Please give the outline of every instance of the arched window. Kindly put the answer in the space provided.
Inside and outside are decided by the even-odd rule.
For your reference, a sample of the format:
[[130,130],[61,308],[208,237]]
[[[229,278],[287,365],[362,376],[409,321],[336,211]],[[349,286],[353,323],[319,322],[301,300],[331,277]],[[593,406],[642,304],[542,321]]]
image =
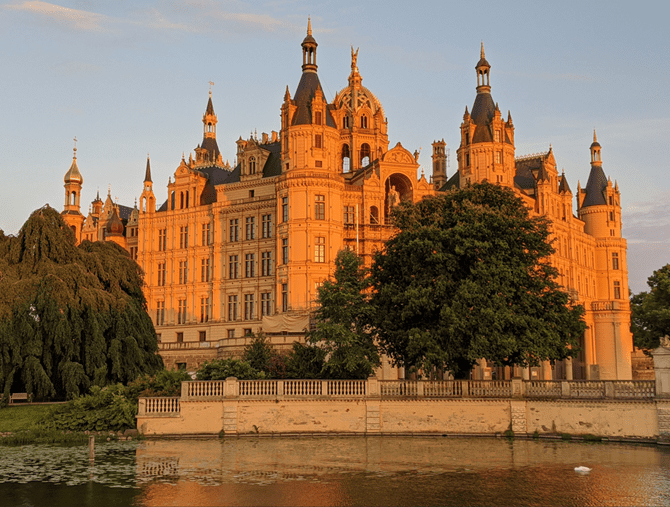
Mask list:
[[[77,203],[77,196],[76,192],[72,192],[71,195],[71,203],[69,204],[76,205]],[[610,199],[611,201],[611,196]]]
[[350,171],[350,150],[348,144],[344,144],[342,147],[342,170],[346,173]]
[[363,167],[367,166],[370,162],[370,146],[366,143],[365,143],[361,145],[360,153],[361,163],[361,167]]
[[255,174],[256,172],[256,164],[255,157],[250,157],[249,162],[249,174]]
[[190,192],[186,191],[185,196],[185,207],[188,208],[189,206],[189,193]]
[[185,200],[184,197],[184,192],[180,192],[180,209],[183,209],[184,207]]
[[367,116],[363,115],[361,118],[361,128],[366,129],[368,128],[368,123]]

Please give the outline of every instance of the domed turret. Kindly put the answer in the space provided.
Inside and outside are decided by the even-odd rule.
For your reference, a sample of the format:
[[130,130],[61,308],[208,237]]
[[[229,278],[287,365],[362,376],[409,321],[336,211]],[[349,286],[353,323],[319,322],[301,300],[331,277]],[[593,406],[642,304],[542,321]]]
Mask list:
[[106,226],[106,230],[107,236],[122,236],[124,231],[124,226],[122,222],[119,217],[116,207],[114,207],[109,221]]

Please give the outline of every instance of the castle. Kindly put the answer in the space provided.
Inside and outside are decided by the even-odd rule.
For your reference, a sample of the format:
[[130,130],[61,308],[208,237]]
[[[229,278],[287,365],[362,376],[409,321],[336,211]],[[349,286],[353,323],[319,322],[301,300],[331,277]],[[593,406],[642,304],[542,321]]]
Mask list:
[[[251,333],[263,330],[277,347],[286,348],[304,335],[320,284],[332,274],[336,253],[343,248],[353,249],[370,265],[373,255],[395,231],[388,219],[392,207],[405,200],[417,201],[426,196],[485,180],[515,189],[532,213],[550,218],[555,251],[550,260],[560,273],[559,281],[585,309],[586,330],[578,358],[536,368],[496,368],[482,360],[473,373],[473,378],[522,376],[531,379],[630,379],[632,346],[625,239],[621,237],[620,191],[603,173],[600,145],[595,136],[591,147],[591,172],[585,188],[576,188],[577,214],[573,214],[573,194],[564,175],[558,173],[552,149],[539,155],[515,157],[514,123],[509,112],[505,120],[491,95],[490,68],[482,49],[476,68],[477,92],[471,112],[466,108],[461,125],[461,143],[457,151],[458,171],[448,178],[446,142],[433,142],[431,182],[419,171],[418,153],[411,153],[399,143],[389,149],[386,118],[380,100],[363,85],[354,48],[348,82],[330,103],[326,100],[317,73],[317,44],[309,24],[302,45],[302,74],[293,96],[287,87],[281,107],[281,131],[238,139],[235,167],[223,162],[216,138],[217,117],[210,94],[203,118],[203,140],[188,158],[183,157],[167,187],[167,200],[157,207],[148,159],[139,208],[125,208],[96,198],[86,219],[80,212],[79,198],[83,181],[75,160],[65,178],[66,202],[63,216],[78,238],[112,240],[127,248],[145,272],[145,295],[160,341],[159,348],[167,367],[178,366],[195,369],[207,359],[239,355]],[[385,361],[377,377],[397,378],[399,371]]]

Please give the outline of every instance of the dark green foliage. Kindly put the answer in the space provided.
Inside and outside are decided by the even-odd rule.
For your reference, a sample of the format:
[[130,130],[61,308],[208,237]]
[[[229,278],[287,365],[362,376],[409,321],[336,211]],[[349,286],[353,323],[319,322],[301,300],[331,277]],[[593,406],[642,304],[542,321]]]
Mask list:
[[269,373],[272,366],[273,358],[277,356],[277,352],[268,339],[262,332],[251,336],[251,340],[245,348],[242,356],[242,360],[248,363],[251,367],[260,372]]
[[196,373],[197,380],[224,380],[229,377],[235,377],[239,380],[248,380],[265,379],[269,377],[263,372],[260,372],[255,369],[247,362],[235,359],[217,359],[205,362]]
[[294,342],[291,352],[287,357],[286,368],[286,377],[294,379],[313,379],[320,378],[323,370],[326,354],[325,350],[317,346],[306,344],[302,344],[298,342]]
[[165,369],[152,376],[146,374],[142,375],[135,380],[129,383],[126,387],[125,396],[136,404],[139,397],[157,397],[161,396],[168,397],[174,397],[181,396],[181,383],[185,381],[192,381],[190,376],[185,370],[167,370]]
[[369,377],[380,364],[379,354],[370,325],[372,317],[372,309],[368,302],[367,289],[369,285],[365,271],[362,266],[362,260],[350,250],[342,250],[336,255],[334,281],[326,280],[318,290],[318,302],[320,306],[316,313],[316,329],[309,333],[308,341],[325,351],[326,357],[321,376],[325,378],[344,379],[364,379]]
[[635,346],[646,351],[652,350],[660,346],[660,339],[665,336],[670,335],[670,263],[653,273],[648,279],[649,292],[642,292],[631,297],[631,308],[632,312],[631,325]]
[[93,386],[89,395],[79,397],[65,404],[51,407],[40,422],[46,429],[54,429],[74,431],[94,431],[111,430],[115,431],[128,429],[136,426],[135,417],[137,413],[137,403],[127,398],[124,386],[120,384],[116,384],[103,388]]
[[141,291],[143,280],[140,268],[121,247],[109,242],[83,242],[79,247],[75,246],[74,236],[57,211],[47,206],[34,212],[15,237],[0,236],[0,387],[6,398],[11,391],[28,391],[37,399],[70,399],[88,391],[90,384],[100,385],[118,382],[127,383],[143,373],[151,373],[162,369],[162,360],[157,354],[156,335],[151,321],[146,312],[146,304]]
[[410,369],[431,371],[435,368],[451,371],[456,377],[465,377],[480,357],[493,361],[498,365],[536,365],[543,360],[555,361],[574,355],[584,328],[582,306],[570,306],[568,296],[555,281],[557,271],[547,261],[553,250],[549,242],[548,222],[544,219],[530,217],[525,205],[511,190],[495,185],[482,183],[417,202],[404,202],[394,209],[395,224],[400,230],[376,256],[372,270],[374,321],[381,346],[396,363]]

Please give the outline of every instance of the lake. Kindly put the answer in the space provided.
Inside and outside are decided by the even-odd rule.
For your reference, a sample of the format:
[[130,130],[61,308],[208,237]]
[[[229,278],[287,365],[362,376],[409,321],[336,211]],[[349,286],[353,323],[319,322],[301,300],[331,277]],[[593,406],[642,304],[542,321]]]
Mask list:
[[[186,439],[96,443],[94,460],[89,459],[88,446],[27,445],[20,447],[0,447],[0,505],[141,505],[339,505],[344,506],[367,505],[531,505],[544,506],[575,505],[670,505],[670,448],[627,444],[484,438],[397,437],[330,437],[270,438],[250,437],[215,440]],[[585,475],[574,472],[576,466],[587,466],[593,470]]]

